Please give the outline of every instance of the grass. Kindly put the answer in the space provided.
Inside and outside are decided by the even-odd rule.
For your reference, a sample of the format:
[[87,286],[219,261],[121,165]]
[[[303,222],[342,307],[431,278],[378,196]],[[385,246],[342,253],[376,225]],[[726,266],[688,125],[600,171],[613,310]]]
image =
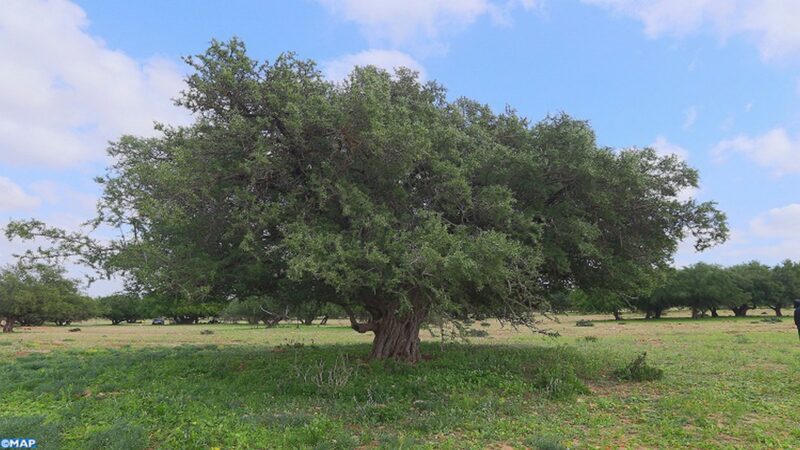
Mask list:
[[[58,327],[35,327],[0,337],[0,397],[6,407],[0,409],[0,436],[35,437],[43,448],[462,448],[659,448],[797,448],[800,444],[800,398],[795,379],[800,370],[800,343],[791,320],[752,323],[752,318],[691,321],[685,318],[647,321],[627,317],[625,326],[593,316],[569,317],[548,325],[562,337],[550,338],[500,327],[495,321],[479,327],[489,335],[471,338],[472,344],[443,344],[423,332],[426,360],[415,366],[364,361],[370,339],[338,323],[322,327],[289,325],[267,330],[243,325],[172,326],[80,324],[82,331],[73,333]],[[614,375],[647,351],[647,365],[663,370],[662,379],[632,383]],[[574,327],[575,319],[592,320],[594,328]]]

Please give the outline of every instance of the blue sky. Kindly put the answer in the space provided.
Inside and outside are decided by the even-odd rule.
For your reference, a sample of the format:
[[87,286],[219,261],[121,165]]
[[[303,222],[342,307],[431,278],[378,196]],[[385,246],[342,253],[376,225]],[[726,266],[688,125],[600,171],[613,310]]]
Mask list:
[[[733,234],[729,243],[698,255],[683,244],[675,259],[678,266],[703,260],[728,265],[754,259],[773,264],[785,258],[800,259],[800,32],[800,2],[793,0],[390,0],[209,1],[3,0],[0,6],[0,225],[11,218],[35,217],[72,229],[91,216],[98,190],[90,180],[106,166],[105,143],[124,133],[151,134],[152,120],[181,124],[191,119],[171,104],[186,72],[180,56],[203,52],[211,39],[243,38],[253,58],[272,60],[281,52],[292,51],[318,62],[328,78],[340,78],[355,64],[374,64],[384,67],[409,66],[447,86],[450,97],[468,96],[500,110],[509,104],[534,121],[562,111],[593,123],[600,144],[614,147],[653,146],[663,153],[677,153],[701,171],[701,189],[685,194],[716,201],[728,215]],[[0,242],[0,262],[8,262],[24,245]],[[91,292],[100,293],[115,289],[113,282],[92,286]]]

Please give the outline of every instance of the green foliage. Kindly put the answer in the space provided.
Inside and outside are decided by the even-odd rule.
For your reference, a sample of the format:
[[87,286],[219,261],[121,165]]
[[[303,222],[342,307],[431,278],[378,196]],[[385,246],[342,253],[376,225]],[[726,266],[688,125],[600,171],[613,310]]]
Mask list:
[[652,366],[648,365],[646,359],[646,352],[643,352],[627,365],[626,366],[615,371],[614,374],[622,380],[633,381],[649,381],[658,380],[663,377],[663,370]]
[[116,294],[108,296],[102,297],[98,299],[100,316],[109,319],[115,325],[123,322],[127,322],[131,323],[145,318],[147,315],[141,300],[138,296],[129,294]]
[[97,307],[94,301],[80,293],[77,281],[66,278],[64,268],[39,264],[29,266],[17,265],[0,268],[0,318],[3,322],[3,332],[12,331],[15,323],[30,324],[40,324],[46,321],[52,321],[59,325],[66,325],[74,321],[86,320],[97,315]]
[[576,326],[581,327],[591,327],[595,326],[593,322],[591,320],[581,319],[576,322]]

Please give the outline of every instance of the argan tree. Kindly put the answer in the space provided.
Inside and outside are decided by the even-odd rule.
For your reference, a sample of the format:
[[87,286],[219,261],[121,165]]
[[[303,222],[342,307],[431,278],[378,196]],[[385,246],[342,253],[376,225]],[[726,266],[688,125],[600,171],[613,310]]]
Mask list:
[[124,277],[133,291],[174,293],[189,302],[274,294],[280,282],[313,283],[336,293],[330,300],[345,310],[355,331],[375,333],[370,357],[419,361],[419,328],[429,315],[488,316],[532,326],[534,313],[547,309],[545,292],[577,288],[633,296],[647,278],[669,263],[679,241],[692,236],[699,250],[726,239],[725,217],[710,203],[680,200],[677,193],[698,183],[698,173],[676,157],[660,157],[650,149],[615,150],[598,146],[589,124],[560,114],[534,125],[510,109],[500,114],[470,99],[448,100],[444,88],[433,82],[422,83],[415,73],[400,68],[394,75],[372,67],[356,68],[342,84],[326,80],[313,63],[284,54],[271,63],[259,63],[248,57],[242,41],[214,42],[205,54],[186,59],[193,71],[178,102],[192,112],[195,122],[186,128],[159,126],[160,138],[123,137],[108,150],[114,162],[101,181],[105,189],[94,224],[121,230],[111,243],[53,229],[38,221],[11,223],[8,235],[51,238],[56,246],[37,253],[40,258],[79,254],[84,263]]
[[80,293],[77,281],[65,277],[64,268],[42,264],[30,265],[32,266],[17,264],[0,268],[0,318],[4,332],[12,332],[17,323],[40,324],[50,320],[58,325],[65,325],[73,321],[84,320],[93,316],[95,312],[93,301]]

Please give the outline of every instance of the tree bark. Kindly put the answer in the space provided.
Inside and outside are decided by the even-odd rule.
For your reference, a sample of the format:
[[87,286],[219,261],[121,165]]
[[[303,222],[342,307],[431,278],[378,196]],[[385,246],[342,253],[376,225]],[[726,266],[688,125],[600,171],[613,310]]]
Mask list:
[[615,320],[618,321],[622,320],[622,319],[620,311],[616,310],[612,311]]
[[15,317],[6,317],[4,322],[3,325],[2,332],[5,333],[9,333],[13,331],[13,329],[16,319]]
[[712,318],[713,317],[719,317],[716,307],[711,307],[710,309]]
[[770,306],[770,308],[774,310],[777,317],[781,317],[783,316],[782,312],[782,308],[779,306]]
[[373,332],[374,336],[373,343],[369,358],[377,360],[392,359],[406,362],[415,363],[421,360],[419,331],[423,322],[427,316],[428,310],[428,305],[418,304],[410,310],[401,313],[395,308],[371,306],[370,311],[372,318],[368,323],[359,323],[352,309],[346,304],[341,305],[348,315],[353,329],[360,333]]
[[372,349],[369,355],[370,359],[391,359],[413,363],[421,360],[419,331],[425,316],[424,311],[416,310],[401,315],[389,314],[375,322],[374,337]]

